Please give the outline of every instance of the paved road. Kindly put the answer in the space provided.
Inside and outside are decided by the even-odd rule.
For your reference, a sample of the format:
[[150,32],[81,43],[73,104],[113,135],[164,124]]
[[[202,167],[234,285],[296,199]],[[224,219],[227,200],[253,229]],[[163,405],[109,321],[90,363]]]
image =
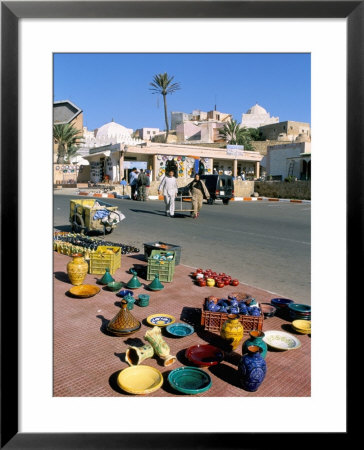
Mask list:
[[[167,218],[164,214],[164,203],[160,201],[139,202],[122,199],[101,199],[116,206],[127,217],[107,239],[116,242],[134,245],[143,251],[143,242],[161,241],[182,246],[181,260],[183,264],[193,267],[210,268],[216,271],[228,273],[242,282],[303,303],[310,304],[310,260],[311,256],[310,239],[310,218],[311,208],[309,203],[269,202],[260,201],[252,202],[232,202],[227,206],[217,203],[211,206],[204,204],[199,219],[195,220],[181,214],[174,218]],[[64,195],[64,191],[54,194],[54,227],[68,231],[69,200],[72,196]]]

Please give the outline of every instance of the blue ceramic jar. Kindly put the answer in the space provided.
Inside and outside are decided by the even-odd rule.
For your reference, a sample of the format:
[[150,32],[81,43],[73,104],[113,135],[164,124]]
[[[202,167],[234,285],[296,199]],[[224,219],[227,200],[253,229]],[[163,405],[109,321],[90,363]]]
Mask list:
[[259,387],[263,381],[266,375],[266,363],[264,359],[261,355],[261,348],[257,346],[253,345],[247,347],[247,354],[243,355],[238,365],[238,372],[242,386],[247,391],[253,392],[257,391]]

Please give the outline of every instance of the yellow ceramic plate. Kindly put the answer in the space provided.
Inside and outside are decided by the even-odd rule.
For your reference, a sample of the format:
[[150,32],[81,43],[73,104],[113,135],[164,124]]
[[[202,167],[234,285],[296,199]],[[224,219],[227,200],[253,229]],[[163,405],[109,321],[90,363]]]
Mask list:
[[311,332],[311,321],[303,320],[295,320],[292,322],[292,326],[294,330],[300,333],[305,334],[310,334]]
[[95,295],[100,292],[100,288],[97,286],[93,285],[89,285],[85,284],[87,285],[80,285],[72,287],[69,291],[73,296],[81,298],[86,298],[91,297]]
[[167,314],[154,314],[149,316],[148,316],[146,320],[150,325],[155,326],[164,327],[171,324],[175,322],[176,318],[172,316]]
[[134,366],[131,366],[121,371],[118,376],[117,381],[120,388],[129,393],[136,394],[148,394],[155,391],[161,387],[163,383],[163,377],[160,371],[152,367],[143,365],[138,365]]

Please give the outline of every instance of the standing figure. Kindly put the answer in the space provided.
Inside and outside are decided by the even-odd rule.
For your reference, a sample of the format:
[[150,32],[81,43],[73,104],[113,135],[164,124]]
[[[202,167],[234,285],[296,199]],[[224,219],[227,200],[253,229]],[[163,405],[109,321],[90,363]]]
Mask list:
[[138,176],[138,172],[136,168],[134,167],[131,172],[130,174],[129,183],[131,187],[131,198],[134,200],[136,200],[136,191],[138,186],[137,182]]
[[159,186],[158,191],[159,195],[163,192],[166,212],[166,216],[174,217],[175,203],[175,198],[178,192],[177,180],[174,176],[174,172],[171,170],[168,175],[164,177]]
[[189,184],[187,186],[192,197],[192,202],[193,208],[192,217],[196,219],[199,215],[199,212],[202,206],[203,198],[209,199],[210,195],[206,187],[204,182],[200,179],[200,175],[196,174],[193,181]]
[[141,169],[137,180],[138,190],[138,200],[142,201],[146,201],[147,199],[146,190],[149,183],[149,177],[143,171],[143,169]]

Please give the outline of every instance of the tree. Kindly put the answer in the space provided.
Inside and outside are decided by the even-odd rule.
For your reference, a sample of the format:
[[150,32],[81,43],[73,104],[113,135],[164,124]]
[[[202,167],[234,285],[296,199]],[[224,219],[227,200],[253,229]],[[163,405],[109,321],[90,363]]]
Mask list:
[[223,128],[219,130],[219,135],[224,138],[227,144],[234,145],[244,145],[244,150],[254,150],[251,143],[252,139],[249,130],[245,127],[240,127],[236,120],[232,119],[231,121],[225,124]]
[[79,145],[82,141],[82,133],[71,124],[57,124],[53,126],[53,135],[54,141],[58,144],[57,159],[57,163],[64,163],[65,159],[69,160],[69,158],[75,154],[77,150]]
[[169,128],[167,108],[167,102],[166,98],[168,94],[172,94],[178,90],[180,90],[181,86],[179,82],[172,83],[174,76],[170,76],[166,73],[162,74],[158,74],[153,76],[153,82],[149,83],[151,87],[150,89],[153,94],[160,94],[163,96],[164,106],[164,110],[166,129],[166,135],[165,142],[167,142],[169,133]]

